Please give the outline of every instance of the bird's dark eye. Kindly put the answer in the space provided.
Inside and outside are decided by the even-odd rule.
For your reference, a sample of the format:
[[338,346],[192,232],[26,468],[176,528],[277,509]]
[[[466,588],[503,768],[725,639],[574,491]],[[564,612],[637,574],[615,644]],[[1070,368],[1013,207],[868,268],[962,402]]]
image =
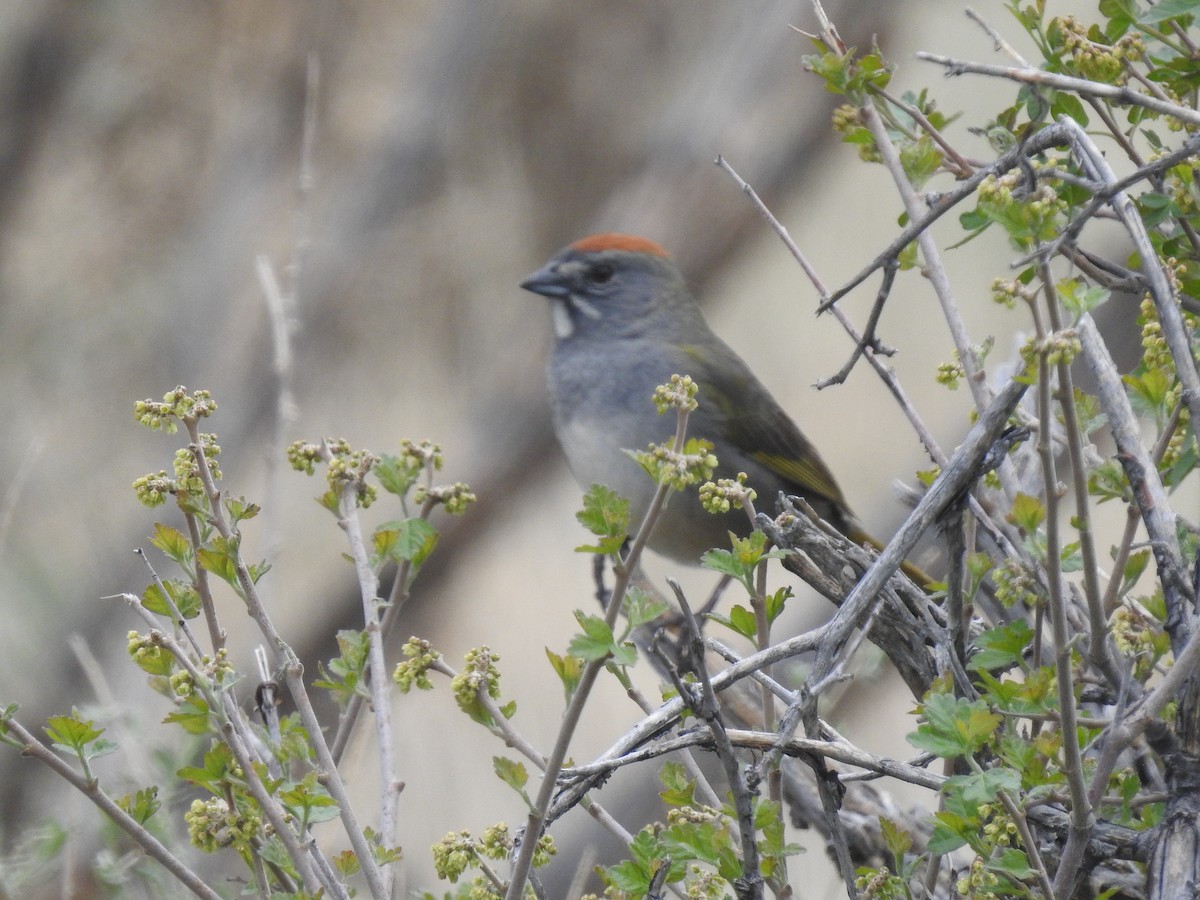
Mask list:
[[610,281],[614,273],[612,265],[601,263],[591,267],[587,274],[588,279],[591,283],[601,285]]

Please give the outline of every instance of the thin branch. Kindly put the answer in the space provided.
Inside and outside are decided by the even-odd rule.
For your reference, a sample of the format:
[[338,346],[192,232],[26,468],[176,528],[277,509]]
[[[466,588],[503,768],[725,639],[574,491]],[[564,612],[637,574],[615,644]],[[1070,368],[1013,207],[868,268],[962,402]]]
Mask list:
[[[731,729],[725,730],[733,746],[765,753],[781,746],[785,755],[791,757],[818,755],[837,762],[935,791],[939,790],[947,778],[921,767],[866,751],[844,740],[830,740],[793,737],[780,744],[776,733]],[[712,747],[712,734],[703,726],[660,740],[618,757],[604,758],[591,763],[564,769],[564,778],[577,778],[599,774],[608,775],[620,768],[658,758],[691,747]]]
[[23,744],[22,754],[37,760],[48,767],[78,790],[126,834],[150,857],[163,866],[191,892],[204,900],[222,900],[221,895],[208,886],[202,879],[126,812],[100,788],[97,781],[84,778],[62,758],[48,748],[14,718],[4,719],[5,730]]
[[[592,689],[608,659],[590,660],[585,666],[564,715],[555,744],[548,758],[541,785],[526,823],[504,900],[517,900],[523,896],[531,871],[533,855],[544,829],[551,819],[549,815],[558,777],[568,753],[570,743]],[[612,598],[604,619],[610,630],[614,630],[631,580],[670,492],[669,485],[665,481],[659,484],[625,557],[617,568]],[[683,451],[688,416],[685,410],[679,409],[673,449],[677,454]]]
[[[376,731],[378,763],[380,771],[380,835],[384,846],[391,846],[395,841],[397,805],[402,786],[393,770],[395,755],[392,735],[390,689],[391,681],[387,676],[379,612],[378,579],[369,559],[356,507],[358,482],[354,480],[343,484],[339,497],[339,526],[345,531],[358,579],[370,660],[370,676],[369,681]],[[382,870],[384,895],[390,897],[394,869],[387,867]]]
[[1014,68],[990,64],[970,62],[919,50],[915,55],[920,59],[945,67],[947,76],[957,76],[970,73],[1005,78],[1019,83],[1050,88],[1086,97],[1093,96],[1107,99],[1118,105],[1128,105],[1139,106],[1178,119],[1191,125],[1200,125],[1200,113],[1193,109],[1144,95],[1127,87],[1116,86],[1032,68]]

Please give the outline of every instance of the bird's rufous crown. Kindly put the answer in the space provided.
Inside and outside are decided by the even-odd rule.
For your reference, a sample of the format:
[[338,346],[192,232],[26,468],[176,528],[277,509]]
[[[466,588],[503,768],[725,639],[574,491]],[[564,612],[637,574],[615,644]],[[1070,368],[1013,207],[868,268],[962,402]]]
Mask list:
[[581,239],[570,245],[571,249],[582,252],[599,252],[612,250],[648,254],[665,258],[669,258],[668,254],[658,243],[642,237],[612,232],[592,235]]

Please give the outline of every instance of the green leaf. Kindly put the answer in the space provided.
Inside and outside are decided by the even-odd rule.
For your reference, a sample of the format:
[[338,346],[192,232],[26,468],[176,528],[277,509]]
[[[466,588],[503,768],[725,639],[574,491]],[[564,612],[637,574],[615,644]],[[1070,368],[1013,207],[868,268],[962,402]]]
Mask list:
[[1086,285],[1077,279],[1065,279],[1057,285],[1059,297],[1064,307],[1077,317],[1090,312],[1107,301],[1111,297],[1111,292],[1104,288]]
[[1040,500],[1037,498],[1019,491],[1015,498],[1007,519],[1028,534],[1035,533],[1045,519],[1045,509]]
[[1081,126],[1086,128],[1089,122],[1085,109],[1081,101],[1075,95],[1060,91],[1054,91],[1050,114],[1054,118],[1064,115],[1073,119]]
[[154,529],[154,534],[150,539],[150,543],[179,565],[186,566],[191,563],[191,544],[187,537],[177,529],[155,522]]
[[53,743],[60,749],[69,751],[76,755],[83,756],[85,747],[100,737],[105,729],[97,729],[93,723],[82,719],[76,713],[70,716],[58,715],[49,717],[44,730]]
[[419,477],[422,471],[422,467],[413,465],[408,462],[409,458],[388,454],[382,454],[372,469],[381,486],[388,492],[403,498]]
[[251,519],[257,516],[261,510],[259,506],[242,498],[228,498],[226,502],[226,507],[229,513],[232,522],[235,526],[242,521]]
[[1023,654],[1033,638],[1033,628],[1023,619],[1018,619],[1011,623],[991,628],[982,632],[976,640],[978,651],[971,656],[968,663],[968,668],[974,671],[983,671],[1023,665]]
[[668,807],[688,807],[694,804],[696,781],[688,777],[684,766],[680,763],[669,761],[664,763],[659,773],[659,778],[664,787],[659,796]]
[[970,701],[945,694],[935,694],[928,697],[922,708],[927,721],[918,726],[916,731],[908,735],[908,741],[918,748],[944,758],[954,758],[972,754],[986,745],[999,726],[1001,718],[998,714],[991,712],[982,700]]
[[945,810],[935,813],[935,825],[928,844],[929,852],[942,855],[949,854],[968,844],[969,837],[978,833],[979,825],[962,816]]
[[1171,19],[1195,14],[1200,11],[1200,0],[1161,0],[1156,4],[1151,6],[1139,15],[1137,19],[1141,24],[1154,25]]
[[419,568],[435,549],[439,536],[437,530],[425,519],[418,516],[406,519],[387,522],[377,528],[373,535],[375,556],[379,560],[386,560],[394,562],[411,562],[414,570]]
[[656,620],[668,611],[670,606],[662,599],[651,594],[633,584],[628,588],[626,594],[622,610],[631,629],[636,628]]
[[592,534],[608,541],[619,539],[622,543],[629,531],[629,501],[604,485],[594,484],[586,491],[583,500],[583,508],[576,515],[577,520]]
[[604,660],[610,657],[613,663],[620,666],[632,665],[637,659],[636,647],[627,642],[618,642],[604,619],[576,611],[575,616],[583,630],[583,634],[577,634],[568,645],[568,652],[586,661]]
[[187,732],[191,734],[205,734],[214,729],[210,727],[211,716],[209,706],[203,698],[194,695],[184,701],[177,710],[167,715],[163,721],[167,723],[177,723]]
[[[163,581],[168,595],[174,602],[175,606],[184,619],[192,619],[199,615],[202,606],[199,595],[191,585],[175,580]],[[174,614],[169,603],[164,597],[157,584],[150,584],[140,597],[143,607],[155,614],[168,618],[173,618]]]
[[523,793],[528,781],[528,774],[526,768],[521,762],[508,759],[504,757],[496,756],[493,760],[494,771],[501,780],[519,793]]
[[879,820],[881,832],[885,845],[892,854],[894,859],[893,863],[896,871],[900,871],[900,865],[904,856],[912,846],[912,839],[911,834],[886,817],[880,815]]
[[198,548],[196,555],[197,561],[202,568],[225,581],[236,588],[238,583],[236,560],[232,554],[225,550],[205,548]]
[[1003,874],[1019,881],[1034,878],[1037,874],[1036,870],[1030,867],[1026,854],[1019,848],[1010,847],[1001,851],[999,855],[988,860],[985,864],[985,868],[991,871]]
[[579,684],[583,669],[583,661],[578,657],[568,654],[561,656],[546,648],[545,652],[554,670],[563,685],[566,699],[569,702]]
[[202,767],[184,767],[175,774],[181,779],[205,787],[215,794],[222,793],[220,785],[229,778],[236,765],[230,748],[225,743],[217,743],[205,753]]
[[569,653],[586,661],[602,660],[611,652],[614,645],[614,637],[612,631],[602,617],[586,614],[576,610],[575,615],[577,621],[583,630],[583,634],[578,634],[573,637],[568,648]]
[[779,589],[765,598],[765,608],[769,624],[773,623],[784,610],[787,600],[794,596],[793,589],[789,586],[784,586]]
[[144,825],[161,806],[157,798],[158,786],[152,785],[133,794],[127,794],[116,800],[118,806],[140,824]]
[[991,803],[996,800],[1001,790],[1013,793],[1019,791],[1021,786],[1020,774],[1010,769],[1004,768],[994,768],[971,774],[951,776],[943,784],[941,790],[945,793],[958,792],[966,802],[973,804]]

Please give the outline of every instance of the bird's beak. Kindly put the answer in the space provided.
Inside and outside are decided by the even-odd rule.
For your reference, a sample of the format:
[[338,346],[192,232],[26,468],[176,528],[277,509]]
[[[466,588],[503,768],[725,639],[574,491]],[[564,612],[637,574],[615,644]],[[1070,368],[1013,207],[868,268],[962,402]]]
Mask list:
[[554,264],[549,264],[530,275],[520,282],[520,287],[531,292],[553,299],[564,299],[569,296],[570,291]]

